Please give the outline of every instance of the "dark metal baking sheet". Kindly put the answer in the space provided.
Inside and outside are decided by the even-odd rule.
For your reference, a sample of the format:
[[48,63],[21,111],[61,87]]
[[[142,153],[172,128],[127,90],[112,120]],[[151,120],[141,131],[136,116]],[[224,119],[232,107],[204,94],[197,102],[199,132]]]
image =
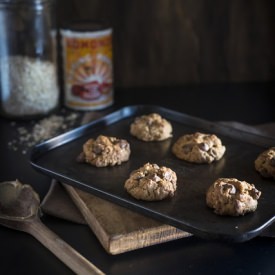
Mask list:
[[[275,146],[275,139],[255,135],[190,116],[158,106],[127,106],[98,120],[77,128],[34,147],[31,154],[31,164],[37,170],[65,183],[92,193],[108,200],[157,219],[161,221],[204,238],[219,239],[240,242],[248,240],[258,235],[273,222],[275,210],[275,180],[262,178],[254,169],[254,161],[260,152],[271,146]],[[262,193],[257,210],[244,216],[238,217],[228,217],[215,215],[212,210],[206,206],[205,197],[207,188],[219,177],[234,177],[254,184]],[[176,195],[172,198],[157,202],[145,202],[134,199],[124,190],[124,182],[132,171],[142,166],[147,162],[156,163],[171,168],[176,172],[178,178]],[[225,155],[220,161],[210,164],[193,164],[177,159],[171,152],[171,145],[182,135],[197,131],[218,134],[227,149]],[[101,168],[97,168],[90,165],[76,162],[76,158],[81,151],[83,143],[89,138],[98,136],[101,134],[127,139],[131,147],[131,155],[129,161],[119,166]],[[142,142],[130,135],[129,128],[135,117],[154,112],[159,113],[173,124],[173,138],[160,142]]]

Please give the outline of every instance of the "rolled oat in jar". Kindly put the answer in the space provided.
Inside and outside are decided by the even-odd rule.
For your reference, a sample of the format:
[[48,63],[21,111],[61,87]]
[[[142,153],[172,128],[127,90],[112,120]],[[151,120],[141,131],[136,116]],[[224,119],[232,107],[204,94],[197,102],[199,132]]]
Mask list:
[[113,77],[112,54],[112,28],[105,28],[98,24],[90,23],[78,23],[72,25],[67,29],[62,29],[61,32],[63,55],[64,90],[65,96],[65,105],[73,109],[82,110],[98,110],[110,106],[113,102]]

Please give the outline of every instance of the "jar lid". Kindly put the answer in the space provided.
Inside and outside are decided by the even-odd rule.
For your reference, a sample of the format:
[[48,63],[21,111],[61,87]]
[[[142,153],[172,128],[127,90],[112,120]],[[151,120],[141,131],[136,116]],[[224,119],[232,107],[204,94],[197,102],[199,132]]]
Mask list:
[[97,31],[104,30],[111,27],[105,22],[103,21],[97,21],[83,20],[79,20],[77,21],[65,22],[61,28],[65,30],[68,30],[80,32],[84,32]]
[[29,4],[40,4],[46,2],[51,2],[54,0],[0,0],[0,4],[26,4],[24,3]]
[[55,0],[0,0],[0,9],[1,7],[8,8],[16,8],[16,6],[28,6],[34,9],[39,10],[43,9],[44,5],[53,5]]

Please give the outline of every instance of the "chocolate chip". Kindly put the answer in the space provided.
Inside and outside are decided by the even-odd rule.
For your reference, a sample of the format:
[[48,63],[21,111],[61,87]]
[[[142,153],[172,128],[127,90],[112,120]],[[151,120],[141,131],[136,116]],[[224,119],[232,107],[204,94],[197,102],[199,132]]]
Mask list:
[[124,140],[120,140],[119,145],[121,149],[124,149],[128,147],[128,142]]
[[96,154],[100,154],[103,150],[103,145],[99,144],[94,144],[92,151]]
[[192,151],[193,145],[194,144],[189,144],[191,143],[187,144],[186,144],[183,146],[182,147],[183,152],[186,154]]
[[267,169],[266,168],[262,168],[260,171],[260,174],[261,172],[262,176],[267,177],[269,177],[269,173]]
[[80,163],[86,162],[85,161],[85,156],[84,152],[82,152],[77,156],[76,161]]
[[208,151],[211,156],[215,158],[217,155],[216,149],[215,151],[212,147],[209,151]]
[[206,143],[203,142],[198,145],[199,147],[202,151],[206,151],[206,153],[209,149],[209,145]]

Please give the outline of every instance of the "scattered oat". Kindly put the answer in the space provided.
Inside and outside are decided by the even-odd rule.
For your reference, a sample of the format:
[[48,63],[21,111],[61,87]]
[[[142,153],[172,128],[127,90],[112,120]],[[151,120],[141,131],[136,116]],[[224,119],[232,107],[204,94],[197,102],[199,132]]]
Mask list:
[[15,130],[14,136],[16,137],[8,142],[8,146],[11,150],[16,151],[20,150],[22,154],[27,154],[30,148],[37,144],[42,142],[51,138],[67,131],[77,126],[80,121],[80,114],[75,112],[67,114],[64,113],[60,115],[51,115],[38,121],[31,121],[27,126],[23,126],[17,125],[20,123],[12,122],[11,121],[11,125]]

